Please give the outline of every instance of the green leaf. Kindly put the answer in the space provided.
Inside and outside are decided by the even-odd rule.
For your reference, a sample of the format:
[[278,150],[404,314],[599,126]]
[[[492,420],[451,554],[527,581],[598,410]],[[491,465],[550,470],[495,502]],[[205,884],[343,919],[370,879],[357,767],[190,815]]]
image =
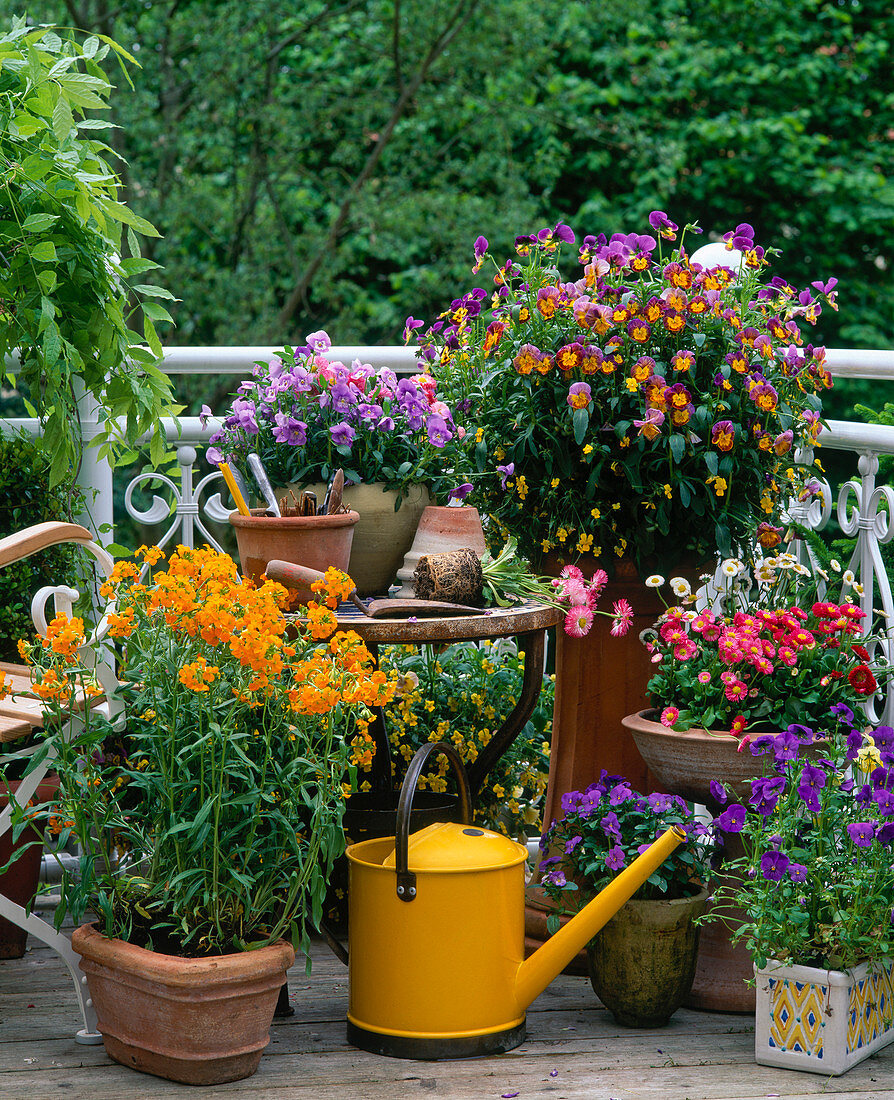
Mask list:
[[583,444],[589,424],[590,416],[590,408],[573,409],[572,420],[574,436],[575,441],[579,446]]
[[48,229],[58,221],[60,216],[47,213],[36,213],[27,217],[22,224],[22,229],[27,232],[42,232]]
[[52,123],[54,133],[61,144],[72,132],[74,125],[74,120],[69,102],[64,95],[60,93],[53,110]]
[[54,262],[58,259],[55,246],[51,241],[39,241],[30,251],[31,257],[38,262],[45,263]]
[[680,463],[685,455],[686,445],[686,438],[682,435],[677,433],[670,436],[669,443],[672,456],[675,462]]
[[125,205],[114,200],[106,199],[102,204],[103,211],[110,217],[131,227],[144,236],[159,237],[159,232],[147,221],[137,215]]
[[134,284],[131,289],[134,291],[147,296],[168,299],[173,301],[177,300],[174,295],[164,288],[150,284]]

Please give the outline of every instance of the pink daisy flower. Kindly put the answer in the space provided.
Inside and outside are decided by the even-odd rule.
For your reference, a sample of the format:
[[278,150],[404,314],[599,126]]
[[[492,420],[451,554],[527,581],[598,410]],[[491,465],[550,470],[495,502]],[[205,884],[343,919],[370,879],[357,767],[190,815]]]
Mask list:
[[598,599],[607,584],[608,576],[605,570],[601,569],[596,569],[590,582],[590,590],[594,599]]
[[610,631],[611,635],[617,637],[626,635],[629,630],[633,620],[633,610],[627,599],[618,599],[614,605],[614,621]]
[[667,706],[662,711],[660,717],[660,723],[669,728],[673,727],[679,716],[679,709],[674,706]]
[[586,604],[573,606],[566,615],[564,626],[565,632],[572,637],[581,638],[587,635],[592,625],[593,619],[593,613]]

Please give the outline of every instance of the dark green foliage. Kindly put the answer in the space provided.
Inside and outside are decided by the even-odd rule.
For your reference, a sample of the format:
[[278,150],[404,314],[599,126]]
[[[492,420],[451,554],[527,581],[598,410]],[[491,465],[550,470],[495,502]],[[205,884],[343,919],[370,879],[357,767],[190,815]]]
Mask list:
[[[890,80],[894,11],[887,0],[656,0],[648,4],[532,5],[526,1],[418,0],[189,0],[169,6],[134,0],[43,0],[30,14],[110,34],[137,57],[142,67],[131,89],[122,77],[110,101],[116,124],[108,140],[128,161],[119,167],[129,196],[164,235],[146,242],[146,255],[164,265],[167,283],[182,301],[175,310],[177,344],[293,344],[313,329],[326,328],[337,343],[396,343],[408,314],[428,319],[468,285],[472,241],[483,233],[496,253],[509,253],[514,237],[563,220],[580,234],[634,230],[657,207],[679,224],[697,220],[709,238],[745,221],[754,225],[758,242],[783,251],[779,272],[800,287],[817,278],[839,277],[841,312],[824,314],[814,340],[829,346],[890,346],[891,289],[889,248],[894,220],[889,144],[894,121]],[[849,412],[849,386],[841,386],[826,405],[835,417]],[[27,0],[0,0],[0,21]]]
[[[0,436],[0,538],[35,524],[50,520],[68,520],[76,503],[65,486],[49,487],[49,460],[29,436]],[[71,582],[76,552],[72,546],[50,548],[25,560],[0,569],[0,660],[19,662],[16,646],[17,639],[34,635],[30,614],[30,601],[33,594],[44,585]]]

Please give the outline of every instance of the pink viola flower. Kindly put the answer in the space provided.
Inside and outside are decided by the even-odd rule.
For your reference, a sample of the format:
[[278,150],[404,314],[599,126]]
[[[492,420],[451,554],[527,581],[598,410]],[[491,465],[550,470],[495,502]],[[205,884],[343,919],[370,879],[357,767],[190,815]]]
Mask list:
[[666,418],[664,412],[656,408],[649,408],[646,412],[644,419],[640,420],[634,419],[633,423],[639,430],[639,435],[643,436],[648,440],[654,440],[661,432],[661,428],[664,423]]
[[572,409],[582,409],[587,407],[591,404],[592,398],[590,386],[587,383],[581,382],[570,385],[566,401]]
[[660,723],[669,728],[672,728],[678,719],[679,715],[679,709],[675,706],[667,706],[662,711],[660,717]]

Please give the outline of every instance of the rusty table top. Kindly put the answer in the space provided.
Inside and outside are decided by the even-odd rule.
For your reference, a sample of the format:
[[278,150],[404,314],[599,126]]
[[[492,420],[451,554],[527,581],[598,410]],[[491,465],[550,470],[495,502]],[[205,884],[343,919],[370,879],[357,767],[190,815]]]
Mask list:
[[363,614],[354,604],[347,602],[340,604],[336,611],[338,630],[354,630],[368,644],[421,644],[479,640],[520,635],[544,630],[562,621],[563,612],[553,607],[531,601],[527,601],[507,608],[492,608],[473,615],[379,618],[373,619]]

